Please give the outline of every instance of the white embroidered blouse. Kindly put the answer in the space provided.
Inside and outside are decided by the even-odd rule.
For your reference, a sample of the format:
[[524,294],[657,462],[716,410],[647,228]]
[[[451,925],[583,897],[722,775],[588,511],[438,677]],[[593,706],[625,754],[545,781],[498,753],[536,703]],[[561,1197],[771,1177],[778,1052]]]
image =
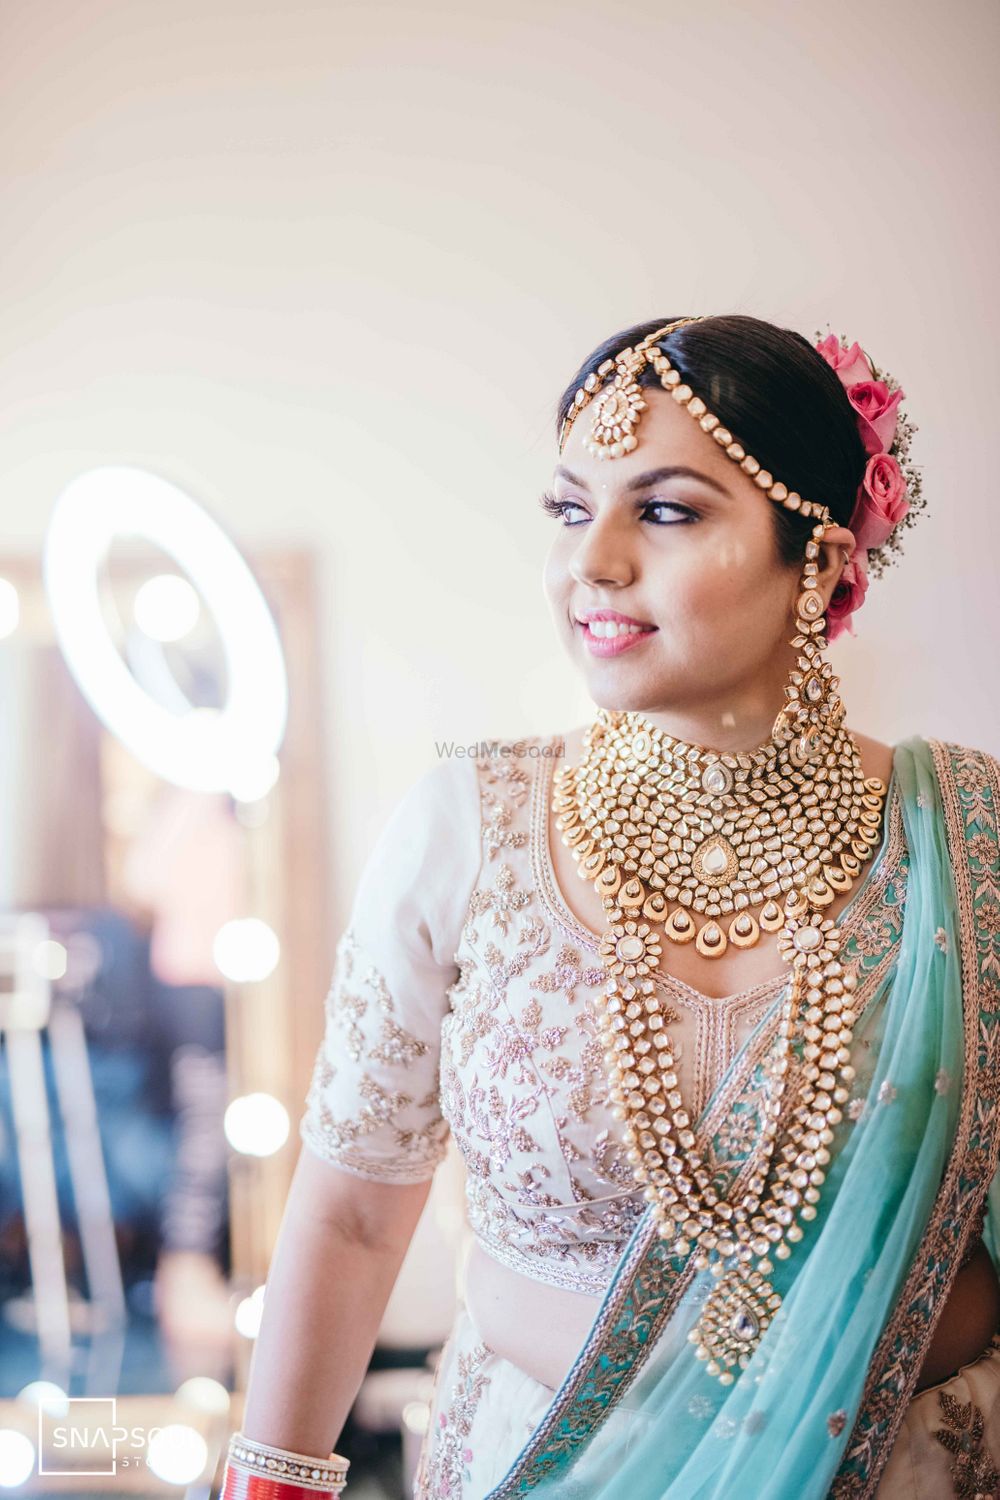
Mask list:
[[[429,1179],[445,1153],[449,1131],[465,1161],[468,1222],[485,1251],[517,1271],[572,1290],[602,1295],[646,1203],[634,1180],[609,1103],[594,1004],[605,981],[598,937],[571,914],[556,885],[548,837],[548,805],[563,741],[559,734],[488,742],[477,756],[446,761],[423,774],[398,803],[364,866],[325,1002],[325,1026],[299,1131],[306,1146],[345,1171],[392,1183]],[[658,977],[668,995],[681,1063],[687,1063],[695,1119],[746,1040],[769,1012],[787,980],[782,975],[722,1000],[711,999],[666,972]],[[879,947],[880,903],[897,872],[904,846],[899,802],[891,787],[883,844],[867,877],[837,923],[864,956],[866,926],[872,953]],[[860,982],[874,984],[885,972],[881,964]]]

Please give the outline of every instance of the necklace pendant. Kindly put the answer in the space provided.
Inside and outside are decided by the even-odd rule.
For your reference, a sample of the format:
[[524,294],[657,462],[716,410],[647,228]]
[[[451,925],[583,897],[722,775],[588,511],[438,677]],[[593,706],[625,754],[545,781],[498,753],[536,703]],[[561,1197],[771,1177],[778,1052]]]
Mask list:
[[718,834],[714,834],[703,843],[691,860],[691,870],[697,880],[715,888],[728,884],[739,872],[739,861],[735,851],[727,839]]
[[696,938],[696,949],[702,956],[713,958],[721,956],[726,950],[728,946],[728,941],[725,933],[719,923],[712,919],[701,927]]
[[740,1263],[726,1270],[706,1300],[699,1320],[689,1337],[696,1346],[697,1357],[707,1361],[707,1372],[718,1377],[722,1384],[732,1384],[736,1372],[746,1367],[781,1303],[781,1298],[762,1271],[746,1263]]
[[683,907],[677,907],[672,913],[664,925],[664,934],[672,941],[677,944],[684,944],[696,938],[696,926],[694,920]]
[[758,922],[750,912],[744,911],[737,916],[730,924],[728,930],[729,941],[735,946],[741,948],[748,948],[756,945],[760,937],[760,928]]

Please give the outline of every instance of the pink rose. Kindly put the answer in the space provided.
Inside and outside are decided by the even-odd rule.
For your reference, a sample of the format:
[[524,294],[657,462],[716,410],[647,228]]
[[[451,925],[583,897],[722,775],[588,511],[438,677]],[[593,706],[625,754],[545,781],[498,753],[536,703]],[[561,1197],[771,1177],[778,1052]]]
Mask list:
[[854,533],[858,550],[872,550],[882,545],[910,508],[906,495],[906,483],[897,461],[886,452],[870,455],[848,528]]
[[833,641],[846,629],[855,634],[850,618],[863,602],[868,588],[867,553],[858,548],[846,564],[831,597],[827,612],[827,639]]
[[885,381],[865,379],[854,383],[848,387],[846,393],[857,415],[859,429],[866,451],[870,454],[887,453],[892,445],[895,435],[899,404],[905,393],[899,388],[891,396]]
[[816,346],[817,350],[836,372],[845,387],[857,382],[870,380],[873,374],[870,364],[856,341],[846,350],[842,350],[837,335],[830,334]]

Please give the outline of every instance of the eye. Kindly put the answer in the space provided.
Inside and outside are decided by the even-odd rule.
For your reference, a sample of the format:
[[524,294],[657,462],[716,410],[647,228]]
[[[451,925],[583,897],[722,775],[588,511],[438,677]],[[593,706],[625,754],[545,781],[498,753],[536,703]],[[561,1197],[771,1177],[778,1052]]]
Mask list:
[[543,510],[548,514],[562,519],[566,525],[576,525],[580,522],[568,521],[566,515],[566,510],[577,510],[586,515],[585,509],[577,503],[567,500],[558,500],[551,491],[546,491],[539,497],[539,503]]
[[648,511],[662,511],[673,512],[672,517],[665,520],[656,521],[655,524],[660,525],[684,524],[698,520],[696,513],[689,508],[677,502],[654,500],[647,503],[643,510]]

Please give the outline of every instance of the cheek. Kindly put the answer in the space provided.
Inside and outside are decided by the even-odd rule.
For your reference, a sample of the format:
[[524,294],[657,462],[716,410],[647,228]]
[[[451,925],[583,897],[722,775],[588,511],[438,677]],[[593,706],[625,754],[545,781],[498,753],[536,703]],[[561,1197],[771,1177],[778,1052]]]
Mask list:
[[740,654],[739,647],[782,629],[788,586],[783,574],[775,568],[773,558],[761,556],[760,548],[740,536],[718,540],[711,549],[672,559],[669,576],[664,576],[658,592],[659,617],[670,623],[678,640],[688,640],[703,650],[710,642]]
[[553,603],[560,603],[568,597],[571,580],[565,550],[556,542],[551,545],[544,562],[542,579],[544,592],[548,600]]

